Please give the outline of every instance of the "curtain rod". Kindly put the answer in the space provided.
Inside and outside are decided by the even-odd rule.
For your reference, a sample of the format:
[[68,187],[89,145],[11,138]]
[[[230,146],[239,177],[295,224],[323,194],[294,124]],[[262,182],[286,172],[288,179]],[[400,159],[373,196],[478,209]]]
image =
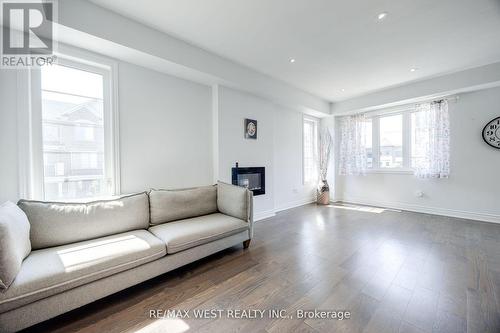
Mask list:
[[365,111],[361,110],[355,111],[340,115],[337,116],[345,116],[359,114],[371,115],[384,114],[406,112],[413,111],[417,105],[424,103],[435,102],[442,100],[446,100],[450,102],[457,102],[459,99],[459,95],[453,94],[455,95],[441,96],[430,98],[425,98],[420,100],[416,100],[412,102],[403,103],[398,105],[390,106],[385,106],[375,107]]

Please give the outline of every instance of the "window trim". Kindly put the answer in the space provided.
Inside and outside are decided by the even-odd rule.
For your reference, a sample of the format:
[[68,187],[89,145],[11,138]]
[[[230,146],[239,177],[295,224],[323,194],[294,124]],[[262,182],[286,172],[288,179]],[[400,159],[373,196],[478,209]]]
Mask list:
[[314,117],[303,114],[301,123],[302,139],[302,160],[301,158],[302,166],[302,183],[304,186],[313,184],[316,182],[313,180],[306,180],[305,173],[305,165],[304,161],[305,155],[305,141],[304,124],[307,120],[307,122],[311,122],[314,124],[316,141],[315,139],[316,145],[315,149],[316,157],[316,161],[319,154],[319,119],[318,119]]
[[[19,151],[18,155],[19,165],[19,194],[20,198],[44,200],[43,184],[44,180],[42,123],[41,114],[41,72],[39,68],[18,72],[18,127]],[[111,196],[120,195],[120,160],[118,94],[118,63],[113,60],[90,52],[59,44],[59,49],[56,54],[59,64],[103,75],[104,79],[104,90],[103,99],[104,103],[105,145],[105,172],[111,182]],[[81,201],[88,201],[96,198],[86,198]]]

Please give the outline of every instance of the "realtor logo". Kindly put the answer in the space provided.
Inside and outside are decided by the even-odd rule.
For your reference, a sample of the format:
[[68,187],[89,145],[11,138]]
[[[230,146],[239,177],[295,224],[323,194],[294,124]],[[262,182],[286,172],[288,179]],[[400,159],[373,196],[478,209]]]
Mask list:
[[55,59],[53,55],[54,49],[54,35],[55,3],[52,1],[40,0],[35,2],[4,0],[2,3],[2,52],[1,67],[15,67],[13,68],[38,66],[52,64]]

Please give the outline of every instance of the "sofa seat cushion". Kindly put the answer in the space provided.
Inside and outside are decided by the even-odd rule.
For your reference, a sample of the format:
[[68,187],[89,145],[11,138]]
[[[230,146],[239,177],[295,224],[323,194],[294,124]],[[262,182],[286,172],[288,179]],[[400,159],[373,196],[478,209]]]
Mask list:
[[249,224],[242,220],[226,215],[219,213],[218,213],[172,222],[151,227],[149,231],[165,242],[168,254],[176,253],[187,249],[226,237],[237,233],[249,229]]
[[16,278],[9,288],[0,294],[0,313],[10,310],[35,301],[126,270],[165,256],[166,252],[166,247],[164,243],[146,230],[137,230],[111,236],[50,248],[33,251],[24,261]]

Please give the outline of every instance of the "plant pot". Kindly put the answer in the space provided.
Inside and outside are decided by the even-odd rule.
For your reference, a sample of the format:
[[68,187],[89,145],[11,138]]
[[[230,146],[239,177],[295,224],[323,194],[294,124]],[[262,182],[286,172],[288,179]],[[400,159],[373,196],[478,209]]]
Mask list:
[[329,191],[326,191],[322,192],[318,191],[317,198],[317,204],[322,205],[328,205],[330,202],[330,198]]
[[318,189],[317,194],[317,204],[324,205],[328,205],[330,201],[329,190],[329,186],[327,180],[322,180],[322,184],[321,185]]

